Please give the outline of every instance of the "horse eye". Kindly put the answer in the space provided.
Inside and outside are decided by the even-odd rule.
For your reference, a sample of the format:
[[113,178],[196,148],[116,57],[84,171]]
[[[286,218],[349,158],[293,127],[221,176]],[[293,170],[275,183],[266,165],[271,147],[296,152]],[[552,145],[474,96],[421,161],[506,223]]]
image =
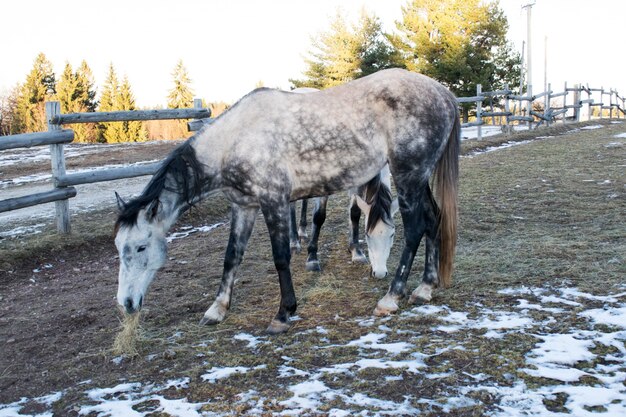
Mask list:
[[141,252],[145,251],[146,247],[147,246],[140,246],[137,250],[137,252]]

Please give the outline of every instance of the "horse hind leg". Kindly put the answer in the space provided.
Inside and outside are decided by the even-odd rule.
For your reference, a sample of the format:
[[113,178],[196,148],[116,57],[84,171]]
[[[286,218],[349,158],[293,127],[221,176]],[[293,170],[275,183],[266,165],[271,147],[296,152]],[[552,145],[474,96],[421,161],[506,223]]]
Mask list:
[[321,197],[314,200],[315,204],[313,211],[313,217],[311,238],[308,245],[307,252],[308,250],[308,255],[306,263],[306,271],[321,271],[321,267],[318,255],[318,247],[320,232],[326,218],[326,212],[328,197]]
[[388,291],[384,297],[378,302],[374,312],[376,316],[388,315],[396,312],[399,308],[398,304],[400,300],[406,296],[406,285],[419,244],[425,231],[425,225],[423,219],[425,186],[405,184],[396,177],[400,210],[404,226],[404,230],[405,244],[395,276],[391,283]]
[[306,230],[307,226],[307,215],[308,199],[303,199],[301,203],[301,210],[300,221],[298,227],[298,236],[300,239],[301,243],[309,237]]
[[237,270],[241,262],[249,239],[252,232],[255,220],[258,212],[258,208],[242,208],[233,204],[231,211],[231,226],[229,239],[224,260],[224,268],[221,283],[215,300],[211,306],[205,313],[199,324],[209,324],[210,325],[222,322],[230,306],[235,278]]
[[439,224],[438,220],[439,216],[439,209],[429,186],[425,192],[427,193],[424,199],[425,206],[424,211],[424,219],[426,226],[425,261],[422,281],[419,285],[413,292],[409,300],[410,303],[415,304],[421,302],[429,302],[432,298],[432,292],[439,284],[438,274],[439,266],[439,255],[441,238],[438,232]]
[[[296,210],[296,202],[290,202],[290,234],[289,232],[290,239],[290,249],[292,253],[300,253],[302,248],[301,249],[301,244],[299,236],[299,231],[297,227]],[[304,204],[305,199],[302,203]]]
[[349,247],[353,262],[367,264],[368,261],[361,247],[359,239],[359,223],[362,212],[357,203],[354,193],[351,197],[350,210],[350,230]]

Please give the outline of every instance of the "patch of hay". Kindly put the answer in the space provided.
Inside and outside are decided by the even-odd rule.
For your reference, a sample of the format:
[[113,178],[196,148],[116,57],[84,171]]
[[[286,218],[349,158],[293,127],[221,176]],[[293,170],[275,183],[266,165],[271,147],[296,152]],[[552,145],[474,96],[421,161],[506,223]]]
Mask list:
[[124,312],[123,315],[123,320],[121,323],[121,330],[116,336],[113,345],[113,353],[116,355],[121,355],[130,357],[134,357],[139,355],[138,345],[141,338],[140,317],[140,313],[128,314]]

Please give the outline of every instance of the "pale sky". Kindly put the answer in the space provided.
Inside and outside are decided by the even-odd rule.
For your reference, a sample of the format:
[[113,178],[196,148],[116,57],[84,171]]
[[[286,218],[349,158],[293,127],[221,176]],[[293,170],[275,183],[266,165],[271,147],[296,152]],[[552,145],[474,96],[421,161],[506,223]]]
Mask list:
[[[19,82],[23,82],[39,52],[43,52],[52,63],[58,79],[67,60],[75,69],[84,58],[94,73],[97,86],[102,87],[109,63],[113,63],[120,77],[127,74],[139,107],[165,105],[167,93],[172,86],[172,72],[178,60],[182,59],[190,75],[195,96],[209,100],[232,102],[248,92],[261,80],[268,87],[289,88],[288,78],[300,78],[306,54],[311,48],[310,37],[328,28],[329,20],[339,8],[350,17],[355,18],[363,6],[380,17],[387,32],[395,29],[394,21],[401,19],[401,8],[408,0],[181,0],[175,2],[170,0],[58,0],[53,3],[36,0],[0,1],[2,53],[0,64],[0,93],[5,92]],[[533,82],[535,92],[544,86],[544,38],[548,35],[548,77],[555,90],[562,90],[564,81],[588,83],[595,87],[616,88],[626,96],[625,59],[623,52],[626,4],[624,0],[537,0],[532,13]],[[510,21],[509,37],[519,49],[526,38],[526,12],[520,7],[530,1],[501,0],[500,5]]]

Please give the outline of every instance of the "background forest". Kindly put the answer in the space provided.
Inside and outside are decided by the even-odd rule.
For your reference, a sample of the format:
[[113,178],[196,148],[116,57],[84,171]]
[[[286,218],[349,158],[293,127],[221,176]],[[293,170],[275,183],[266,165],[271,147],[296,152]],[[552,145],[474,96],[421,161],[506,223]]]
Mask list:
[[[480,83],[485,91],[502,89],[505,83],[514,86],[520,85],[521,59],[506,38],[508,22],[497,2],[483,2],[479,0],[410,0],[402,9],[401,19],[395,23],[396,30],[391,33],[384,32],[379,18],[363,10],[359,19],[352,24],[339,11],[329,23],[328,29],[311,37],[311,47],[305,57],[305,69],[301,78],[290,79],[293,88],[302,87],[328,88],[386,68],[399,67],[425,74],[443,83],[457,96],[472,96]],[[84,60],[76,69],[66,62],[61,75],[56,74],[51,63],[43,52],[35,58],[32,69],[25,77],[25,81],[0,96],[0,136],[5,135],[46,130],[44,103],[48,101],[60,101],[62,113],[137,110],[131,84],[126,76],[121,76],[111,62],[106,78],[101,86],[97,87],[90,67]],[[72,125],[77,142],[111,143],[183,138],[188,136],[185,122],[180,120],[127,122]],[[193,106],[194,92],[191,79],[181,58],[171,71],[172,81],[166,101],[168,108],[188,108]],[[211,109],[214,117],[229,107],[227,103],[203,100],[203,105]],[[467,120],[471,108],[463,107],[463,117]]]

